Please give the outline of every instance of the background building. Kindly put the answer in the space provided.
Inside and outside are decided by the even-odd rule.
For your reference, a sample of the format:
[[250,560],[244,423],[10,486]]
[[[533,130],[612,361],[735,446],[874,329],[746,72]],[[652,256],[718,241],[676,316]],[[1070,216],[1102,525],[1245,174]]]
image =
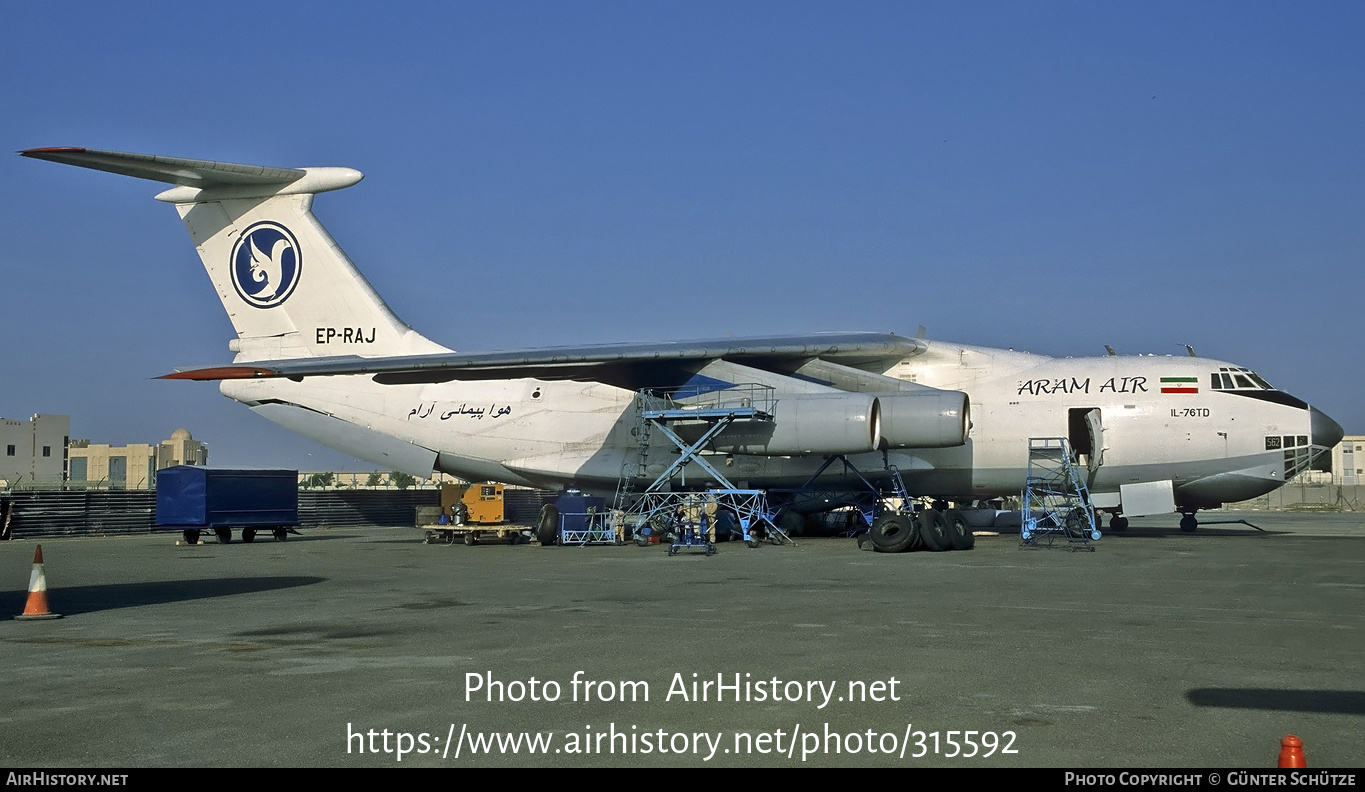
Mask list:
[[1332,467],[1333,483],[1339,486],[1348,486],[1353,487],[1359,485],[1365,463],[1365,436],[1346,436],[1332,451]]
[[0,419],[0,479],[9,487],[59,486],[66,479],[70,416],[60,415],[37,414],[25,421]]
[[195,465],[202,466],[207,465],[208,457],[208,449],[205,444],[195,440],[187,429],[181,428],[173,432],[170,438],[159,445],[156,466],[158,470],[168,467],[179,465]]
[[37,486],[57,486],[67,478],[67,449],[71,435],[71,416],[38,414],[26,421],[10,421],[0,417],[0,480],[10,487]]
[[188,431],[182,428],[176,430],[169,439],[159,444],[133,444],[117,447],[104,444],[94,444],[86,440],[70,441],[68,485],[136,489],[154,488],[156,470],[178,465],[207,465],[208,450],[206,445],[194,439]]

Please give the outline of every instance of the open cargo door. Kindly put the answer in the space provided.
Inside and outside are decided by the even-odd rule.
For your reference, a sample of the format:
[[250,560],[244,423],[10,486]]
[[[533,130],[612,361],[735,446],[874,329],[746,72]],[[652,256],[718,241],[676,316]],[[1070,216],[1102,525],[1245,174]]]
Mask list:
[[1090,443],[1090,452],[1088,456],[1087,465],[1090,472],[1094,473],[1103,463],[1104,442],[1103,429],[1100,410],[1096,408],[1085,413],[1085,421]]

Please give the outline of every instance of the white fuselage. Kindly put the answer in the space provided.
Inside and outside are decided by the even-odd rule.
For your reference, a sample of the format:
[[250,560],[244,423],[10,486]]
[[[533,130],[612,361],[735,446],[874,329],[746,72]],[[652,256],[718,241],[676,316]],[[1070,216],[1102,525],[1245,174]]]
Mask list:
[[[1217,371],[1246,371],[1226,362],[1194,357],[1116,356],[1065,359],[936,342],[881,373],[899,380],[968,393],[971,403],[971,431],[966,445],[933,449],[902,448],[851,456],[849,460],[875,482],[889,463],[898,467],[912,493],[953,499],[990,498],[1020,493],[1026,475],[1029,437],[1067,437],[1088,462],[1092,493],[1117,492],[1125,484],[1171,480],[1177,501],[1192,508],[1254,497],[1280,486],[1288,472],[1308,466],[1313,422],[1306,404],[1267,387],[1221,389]],[[383,385],[364,375],[328,377],[224,381],[223,394],[253,406],[280,401],[330,416],[380,436],[437,452],[437,468],[466,478],[538,486],[576,485],[608,491],[640,457],[635,392],[596,382],[524,379]],[[823,463],[824,457],[714,454],[711,462],[739,487],[799,486]],[[648,476],[658,475],[675,457],[675,449],[655,433],[648,451]],[[338,445],[329,434],[289,426],[324,443],[377,462],[364,445]],[[683,470],[682,479],[689,487],[707,484],[707,473],[694,463]],[[1098,409],[1099,448],[1090,448],[1084,414]],[[827,472],[814,485],[821,488],[848,487],[848,480]]]

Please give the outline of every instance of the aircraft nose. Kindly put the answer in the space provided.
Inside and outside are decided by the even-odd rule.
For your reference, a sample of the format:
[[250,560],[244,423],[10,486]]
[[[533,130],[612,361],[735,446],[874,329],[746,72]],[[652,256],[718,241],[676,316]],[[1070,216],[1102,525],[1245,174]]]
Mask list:
[[1316,446],[1331,448],[1338,444],[1344,436],[1344,430],[1337,422],[1316,408],[1310,407],[1311,422],[1312,444]]

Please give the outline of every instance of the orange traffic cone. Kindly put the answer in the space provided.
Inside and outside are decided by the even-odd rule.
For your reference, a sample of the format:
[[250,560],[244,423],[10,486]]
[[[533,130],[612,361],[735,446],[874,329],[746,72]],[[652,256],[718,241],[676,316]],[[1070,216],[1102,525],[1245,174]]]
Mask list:
[[1306,758],[1302,749],[1302,741],[1297,736],[1289,735],[1282,738],[1278,766],[1280,768],[1306,768]]
[[52,613],[48,605],[46,593],[47,589],[43,566],[42,547],[37,545],[31,574],[28,598],[24,613],[15,617],[19,620],[41,620],[62,618],[60,614]]

